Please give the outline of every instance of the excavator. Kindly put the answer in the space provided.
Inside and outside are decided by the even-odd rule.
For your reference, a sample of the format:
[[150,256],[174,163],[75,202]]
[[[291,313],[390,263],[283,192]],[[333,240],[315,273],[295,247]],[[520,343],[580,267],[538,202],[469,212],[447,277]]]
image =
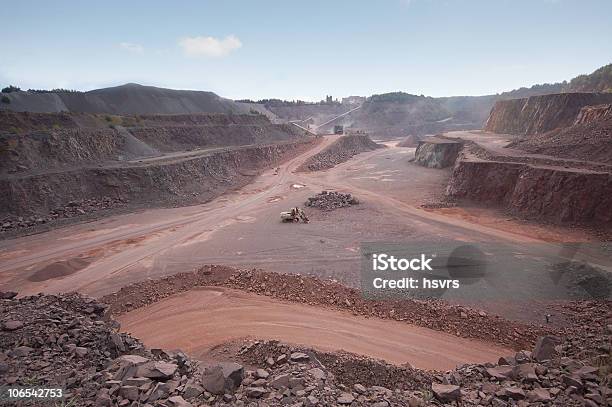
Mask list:
[[305,223],[309,223],[309,220],[305,213],[302,209],[298,207],[294,207],[289,211],[281,212],[280,216],[282,222],[288,222],[297,223],[301,220]]

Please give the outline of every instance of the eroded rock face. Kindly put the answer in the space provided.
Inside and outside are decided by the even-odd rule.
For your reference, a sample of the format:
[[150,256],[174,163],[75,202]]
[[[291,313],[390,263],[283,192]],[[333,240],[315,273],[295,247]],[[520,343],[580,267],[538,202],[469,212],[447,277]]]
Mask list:
[[599,121],[608,120],[612,119],[612,104],[600,104],[602,105],[589,106],[583,107],[576,118],[574,125],[591,123]]
[[457,158],[463,146],[462,142],[455,140],[448,139],[440,137],[430,137],[425,140],[419,141],[415,154],[415,162],[422,166],[430,168],[446,168],[454,165]]
[[557,94],[534,96],[522,99],[514,99],[496,102],[484,127],[485,130],[490,132],[523,135],[542,133],[560,127],[566,127],[573,124],[582,108],[588,106],[608,103],[612,103],[612,93],[563,93]]
[[204,155],[173,162],[164,162],[149,166],[131,165],[123,167],[82,168],[44,174],[26,175],[0,179],[0,193],[5,197],[0,203],[0,219],[6,216],[22,216],[31,213],[48,213],[69,201],[75,202],[85,199],[95,199],[100,200],[109,195],[128,201],[133,204],[159,205],[164,203],[191,199],[206,200],[219,195],[229,189],[248,182],[252,177],[244,173],[256,172],[282,161],[310,147],[308,140],[289,143],[270,145],[254,146],[238,150],[216,151],[208,155]]
[[596,222],[605,224],[612,222],[612,175],[608,173],[584,170],[576,170],[538,166],[532,166],[528,164],[463,159],[457,162],[447,188],[447,196],[458,199],[467,199],[477,202],[504,206],[512,212],[525,216],[551,221],[555,223]]

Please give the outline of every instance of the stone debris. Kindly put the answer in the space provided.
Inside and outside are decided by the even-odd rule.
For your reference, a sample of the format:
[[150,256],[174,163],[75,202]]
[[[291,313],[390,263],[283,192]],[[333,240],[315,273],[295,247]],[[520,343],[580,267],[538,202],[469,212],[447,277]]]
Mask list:
[[[440,300],[422,301],[410,300],[394,301],[365,299],[360,291],[332,280],[326,280],[311,276],[267,272],[256,269],[235,269],[224,266],[206,265],[193,272],[180,273],[158,280],[146,280],[126,286],[116,293],[110,294],[100,300],[108,304],[113,315],[118,315],[188,290],[195,286],[220,286],[241,290],[282,300],[316,306],[323,306],[364,316],[402,321],[464,337],[492,341],[504,346],[522,349],[533,346],[537,338],[551,332],[550,328],[545,329],[515,321],[511,321],[464,306],[459,307]],[[282,359],[278,362],[274,359],[266,362],[266,367],[281,363],[286,356],[282,354]],[[461,312],[467,315],[467,319],[461,317]]]
[[[77,294],[55,295],[0,299],[0,385],[29,386],[60,386],[66,389],[66,405],[87,406],[199,407],[306,406],[488,406],[501,407],[541,405],[550,406],[604,406],[612,403],[610,345],[610,312],[591,303],[573,303],[572,308],[582,320],[570,320],[576,328],[558,336],[545,336],[538,339],[532,352],[523,350],[501,358],[498,363],[467,364],[446,372],[427,372],[406,366],[396,366],[364,357],[343,352],[329,353],[282,344],[277,341],[253,341],[246,343],[231,362],[203,365],[182,353],[145,348],[138,340],[117,331],[105,305]],[[472,318],[472,312],[464,308],[464,313]]]
[[53,209],[49,213],[42,215],[20,216],[10,216],[0,220],[0,233],[8,231],[25,229],[50,223],[61,219],[72,218],[94,213],[99,211],[113,209],[126,206],[128,201],[122,198],[116,197],[107,197],[109,196],[98,199],[93,198],[75,201],[69,201],[66,205]]
[[356,133],[343,136],[320,152],[308,158],[298,169],[298,171],[316,171],[325,170],[347,161],[352,157],[361,153],[386,147],[371,140],[367,134],[360,134]]
[[305,202],[305,206],[317,208],[326,211],[331,211],[340,208],[359,204],[359,200],[349,193],[344,193],[332,191],[322,191],[322,192],[313,197],[308,198],[308,201]]

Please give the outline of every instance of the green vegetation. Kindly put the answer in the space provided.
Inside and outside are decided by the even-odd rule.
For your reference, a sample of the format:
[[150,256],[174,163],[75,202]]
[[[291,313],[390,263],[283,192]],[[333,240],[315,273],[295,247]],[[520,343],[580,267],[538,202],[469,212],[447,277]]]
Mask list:
[[0,102],[6,104],[10,104],[11,102],[11,101],[9,97],[5,95],[4,94],[0,100]]
[[104,118],[109,124],[110,127],[113,128],[117,125],[123,125],[123,119],[121,116],[111,115],[105,115]]
[[37,93],[82,93],[81,91],[70,89],[59,88],[55,88],[50,90],[38,89],[28,89],[28,92]]
[[11,85],[7,87],[6,87],[1,90],[2,93],[7,93],[18,92],[22,90],[18,87]]
[[277,107],[292,106],[315,105],[338,105],[341,103],[337,101],[322,100],[319,102],[310,102],[299,100],[292,100],[292,101],[277,99],[263,99],[255,101],[250,99],[242,99],[240,100],[236,100],[236,102],[241,103],[247,103],[262,104],[267,107]]
[[608,64],[587,75],[580,75],[571,80],[567,86],[565,91],[574,92],[612,92],[612,64]]
[[523,98],[535,95],[571,92],[612,92],[612,64],[609,64],[596,70],[590,74],[579,75],[568,82],[566,81],[549,84],[548,83],[535,85],[528,88],[524,87],[500,94],[505,97],[518,98]]
[[390,93],[373,95],[368,98],[366,102],[383,102],[404,104],[408,104],[413,103],[419,100],[432,99],[431,97],[426,97],[423,95],[419,96],[403,92],[392,92]]

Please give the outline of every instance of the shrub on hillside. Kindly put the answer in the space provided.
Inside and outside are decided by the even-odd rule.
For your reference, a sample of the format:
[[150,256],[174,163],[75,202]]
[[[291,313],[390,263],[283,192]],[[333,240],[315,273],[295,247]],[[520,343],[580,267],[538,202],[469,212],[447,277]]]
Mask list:
[[11,85],[7,87],[6,87],[1,90],[2,93],[5,93],[18,92],[22,90],[18,87]]

